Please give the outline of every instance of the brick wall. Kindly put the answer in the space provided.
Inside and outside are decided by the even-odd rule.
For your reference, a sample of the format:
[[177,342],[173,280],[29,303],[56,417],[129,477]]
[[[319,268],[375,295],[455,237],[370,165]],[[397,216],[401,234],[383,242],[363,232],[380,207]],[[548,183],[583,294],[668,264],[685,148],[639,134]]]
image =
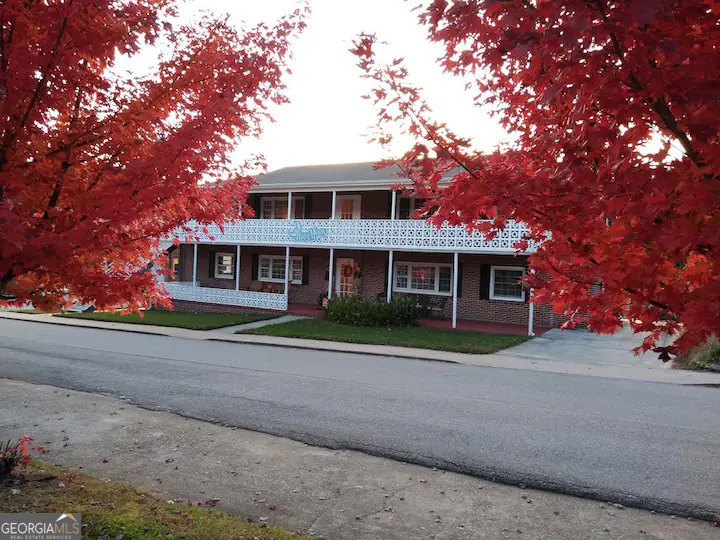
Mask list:
[[[388,190],[380,190],[378,191],[360,191],[338,192],[338,196],[343,195],[361,195],[361,218],[366,219],[389,219],[389,206],[390,196]],[[314,219],[327,219],[330,217],[332,205],[332,196],[331,192],[321,192],[313,193],[293,192],[293,197],[304,197],[305,203],[310,205],[310,217]],[[255,211],[256,217],[260,217],[260,201],[263,196],[281,197],[285,195],[281,194],[255,194],[249,199],[249,203]]]
[[[527,257],[468,255],[459,255],[459,262],[462,266],[461,286],[459,286],[458,313],[459,318],[493,322],[503,322],[527,325],[529,313],[529,303],[498,300],[480,299],[480,265],[527,266]],[[365,252],[377,254],[369,258],[363,268],[363,296],[374,297],[379,291],[386,290],[387,256],[385,252]],[[395,252],[394,261],[445,263],[452,264],[453,256],[448,254]],[[541,327],[559,326],[566,318],[552,312],[550,306],[536,304],[534,310],[534,325]],[[452,300],[450,297],[442,313],[446,317],[452,317]],[[393,293],[394,297],[403,293]]]
[[[528,324],[529,302],[480,299],[480,265],[527,266],[527,257],[519,256],[460,255],[459,260],[462,269],[460,292],[458,299],[458,318],[484,321]],[[316,304],[319,295],[326,293],[328,286],[327,277],[329,261],[329,249],[292,248],[290,256],[306,256],[308,283],[301,285],[290,284],[289,299],[291,303]],[[360,295],[365,298],[373,299],[387,290],[387,274],[388,252],[380,251],[335,250],[335,265],[338,258],[352,258],[359,263],[362,273]],[[235,253],[235,246],[198,246],[198,281],[201,286],[224,288],[235,288],[235,280],[217,279],[210,276],[210,258],[215,251]],[[245,246],[241,248],[240,267],[240,289],[249,289],[252,279],[253,254],[284,256],[286,249],[278,247],[257,247]],[[424,262],[452,264],[453,258],[450,254],[394,252],[394,261]],[[534,311],[535,325],[539,327],[556,327],[566,320],[564,316],[553,313],[549,306],[536,304]],[[192,278],[192,257],[193,249],[191,245],[182,245],[181,250],[181,278],[189,282]],[[442,316],[451,317],[453,300],[449,298]],[[403,293],[392,293],[397,296]]]

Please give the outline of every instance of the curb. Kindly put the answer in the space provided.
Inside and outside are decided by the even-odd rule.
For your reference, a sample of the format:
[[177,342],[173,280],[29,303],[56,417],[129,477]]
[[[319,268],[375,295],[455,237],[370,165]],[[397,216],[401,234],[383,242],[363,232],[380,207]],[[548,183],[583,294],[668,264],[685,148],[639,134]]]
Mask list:
[[[650,378],[633,372],[644,368],[629,368],[618,366],[591,365],[581,366],[555,361],[539,360],[512,354],[502,351],[493,354],[477,355],[447,351],[457,359],[439,357],[431,354],[422,354],[423,349],[367,344],[349,344],[363,347],[363,351],[352,348],[342,348],[343,342],[284,337],[279,338],[289,342],[279,342],[268,339],[259,334],[213,334],[214,330],[179,329],[196,335],[179,335],[156,326],[154,332],[134,327],[142,325],[112,322],[112,327],[87,324],[78,324],[71,319],[53,320],[51,316],[39,321],[34,315],[13,316],[0,312],[0,319],[83,328],[192,340],[307,350],[329,353],[333,352],[420,361],[429,361],[473,367],[517,370],[571,376],[599,377],[609,379],[631,380],[639,382],[720,388],[720,377],[716,380],[668,380],[655,376]],[[692,372],[680,372],[679,379],[684,374],[686,379],[702,376],[701,372],[691,376]],[[620,371],[614,374],[602,371],[614,369]],[[524,364],[518,364],[517,360],[525,360]],[[441,354],[446,351],[433,351]],[[587,372],[593,368],[595,372]]]
[[[395,358],[412,360],[427,361],[432,361],[460,365],[475,365],[453,360],[426,356],[422,356],[407,354],[407,355],[396,352],[383,352],[370,350],[364,351],[359,351],[344,349],[334,349],[302,343],[300,341],[323,341],[321,340],[305,340],[302,338],[296,338],[284,337],[283,339],[295,340],[301,343],[288,344],[272,342],[235,340],[224,338],[219,338],[211,337],[204,340],[247,345],[269,346],[283,348],[291,347],[296,349],[311,350],[321,352],[333,352]],[[476,366],[479,367],[493,367],[491,366]],[[464,354],[462,353],[452,353],[455,354]]]

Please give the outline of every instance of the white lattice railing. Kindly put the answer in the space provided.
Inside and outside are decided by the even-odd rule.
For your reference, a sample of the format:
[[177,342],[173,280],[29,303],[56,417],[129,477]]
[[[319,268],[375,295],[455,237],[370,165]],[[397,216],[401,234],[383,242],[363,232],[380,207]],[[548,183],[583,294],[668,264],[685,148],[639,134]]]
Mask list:
[[[464,227],[444,225],[439,228],[422,220],[378,220],[372,219],[350,220],[305,219],[299,220],[267,219],[253,219],[225,225],[222,232],[218,226],[207,226],[207,233],[192,222],[188,224],[202,242],[213,243],[268,246],[356,248],[363,249],[464,252],[473,253],[516,253],[515,244],[524,239],[528,231],[523,223],[511,222],[491,240],[487,240],[479,231],[469,234]],[[182,242],[188,234],[179,230],[176,235]],[[525,253],[533,252],[537,246],[531,242]]]
[[166,282],[165,286],[172,299],[234,306],[286,311],[288,307],[288,299],[286,294],[249,291],[231,289],[204,287],[193,287],[192,283]]

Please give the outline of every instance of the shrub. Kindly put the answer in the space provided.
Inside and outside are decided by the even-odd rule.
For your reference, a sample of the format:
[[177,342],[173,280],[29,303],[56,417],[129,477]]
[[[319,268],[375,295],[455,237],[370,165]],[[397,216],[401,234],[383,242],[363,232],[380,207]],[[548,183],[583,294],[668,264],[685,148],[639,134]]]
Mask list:
[[684,354],[679,356],[674,360],[673,364],[677,367],[694,370],[706,368],[709,364],[720,363],[720,341],[717,336],[713,335],[704,343],[695,347]]
[[28,455],[29,443],[32,442],[32,438],[28,436],[23,436],[13,445],[9,440],[5,443],[0,442],[0,477],[10,474],[18,465],[24,466],[30,462],[31,456]]
[[358,297],[334,297],[328,303],[325,314],[326,319],[341,324],[360,326],[391,327],[396,326],[416,326],[420,317],[420,313],[414,298],[408,297],[402,297],[395,299],[388,303],[382,301],[365,299]]

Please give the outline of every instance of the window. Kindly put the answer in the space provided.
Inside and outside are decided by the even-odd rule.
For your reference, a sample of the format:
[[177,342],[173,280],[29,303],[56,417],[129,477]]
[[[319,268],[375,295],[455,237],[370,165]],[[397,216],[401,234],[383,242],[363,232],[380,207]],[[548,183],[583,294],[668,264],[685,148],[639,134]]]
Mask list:
[[222,279],[233,279],[235,271],[234,254],[231,253],[215,252],[214,277]]
[[396,207],[396,218],[402,220],[412,219],[415,211],[421,208],[425,202],[425,199],[413,197],[415,196],[400,195],[397,200]]
[[394,269],[394,290],[401,292],[410,292],[423,294],[446,295],[450,295],[452,291],[452,265],[447,264],[396,262]]
[[[263,255],[258,258],[258,281],[268,282],[285,283],[285,256],[273,256]],[[302,284],[303,274],[303,261],[302,257],[290,257],[290,279],[292,284]]]
[[179,249],[177,249],[170,255],[170,267],[172,271],[172,279],[179,280],[180,272],[180,258]]
[[[261,197],[260,218],[265,219],[287,219],[287,197]],[[304,197],[292,197],[292,215],[293,219],[302,219],[304,216]]]
[[490,299],[501,300],[524,301],[525,297],[525,292],[520,282],[525,274],[525,269],[521,267],[492,266],[490,277]]
[[338,195],[336,199],[335,219],[360,219],[361,215],[360,213],[361,205],[361,195]]

